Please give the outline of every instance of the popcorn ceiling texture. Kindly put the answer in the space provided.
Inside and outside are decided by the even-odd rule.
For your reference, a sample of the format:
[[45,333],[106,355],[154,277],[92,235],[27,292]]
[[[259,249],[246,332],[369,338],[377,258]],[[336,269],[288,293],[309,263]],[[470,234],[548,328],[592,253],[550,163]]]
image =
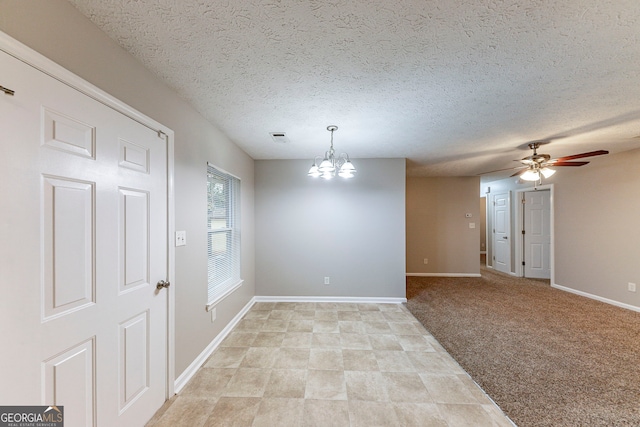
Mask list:
[[[329,135],[325,126],[336,123],[340,128],[335,137],[336,150],[349,152],[352,157],[407,157],[410,174],[439,175],[472,175],[488,169],[512,166],[512,160],[529,154],[521,149],[531,140],[555,139],[545,152],[558,156],[602,148],[615,152],[640,146],[640,111],[636,101],[640,96],[640,3],[636,0],[499,1],[349,0],[70,0],[73,5],[174,89],[255,159],[313,158],[328,148]],[[269,136],[271,131],[285,131],[292,143],[275,145]]]

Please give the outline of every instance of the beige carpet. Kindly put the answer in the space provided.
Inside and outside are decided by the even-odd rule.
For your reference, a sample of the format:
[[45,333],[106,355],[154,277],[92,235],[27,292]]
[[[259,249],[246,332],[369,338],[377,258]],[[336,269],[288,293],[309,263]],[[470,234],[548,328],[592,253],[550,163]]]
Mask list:
[[640,426],[640,313],[627,310],[551,288],[547,281],[515,278],[483,268],[482,278],[407,277],[407,307],[455,359],[519,427],[537,426]]

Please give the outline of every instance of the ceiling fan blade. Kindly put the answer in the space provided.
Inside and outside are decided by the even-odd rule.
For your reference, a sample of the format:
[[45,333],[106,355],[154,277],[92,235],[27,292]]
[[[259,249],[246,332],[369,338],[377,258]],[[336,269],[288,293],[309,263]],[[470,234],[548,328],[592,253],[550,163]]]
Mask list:
[[557,162],[548,164],[548,166],[552,167],[561,166],[581,166],[585,165],[589,163],[588,161],[572,162],[559,161]]
[[608,154],[609,152],[605,150],[598,150],[596,151],[588,152],[584,153],[567,156],[551,160],[556,162],[560,161],[560,162],[564,161],[577,159],[582,158],[595,156]]
[[497,172],[511,170],[523,168],[526,166],[517,166],[515,167],[507,168],[495,170],[484,172],[477,174],[478,175],[482,175]]

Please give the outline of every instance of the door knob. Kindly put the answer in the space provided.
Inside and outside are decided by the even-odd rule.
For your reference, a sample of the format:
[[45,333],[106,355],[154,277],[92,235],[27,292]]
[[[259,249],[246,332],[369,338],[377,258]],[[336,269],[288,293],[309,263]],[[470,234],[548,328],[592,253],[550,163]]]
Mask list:
[[159,291],[160,290],[164,288],[168,288],[170,286],[170,282],[166,281],[166,283],[164,280],[160,280],[157,284],[156,287]]

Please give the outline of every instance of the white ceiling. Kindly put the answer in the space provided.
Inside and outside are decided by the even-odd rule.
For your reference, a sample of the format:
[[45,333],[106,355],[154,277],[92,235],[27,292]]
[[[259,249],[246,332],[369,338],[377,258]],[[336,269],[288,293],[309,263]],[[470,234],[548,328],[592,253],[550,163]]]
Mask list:
[[[407,157],[409,175],[473,175],[489,170],[514,166],[513,160],[529,155],[526,143],[538,140],[553,140],[540,151],[556,157],[600,149],[616,152],[640,146],[640,0],[233,0],[69,0],[84,14],[176,91],[255,159],[310,159],[327,151],[330,135],[325,126],[339,125],[334,139],[337,152],[347,151],[352,158]],[[285,131],[290,142],[284,145],[273,142],[268,132]]]

